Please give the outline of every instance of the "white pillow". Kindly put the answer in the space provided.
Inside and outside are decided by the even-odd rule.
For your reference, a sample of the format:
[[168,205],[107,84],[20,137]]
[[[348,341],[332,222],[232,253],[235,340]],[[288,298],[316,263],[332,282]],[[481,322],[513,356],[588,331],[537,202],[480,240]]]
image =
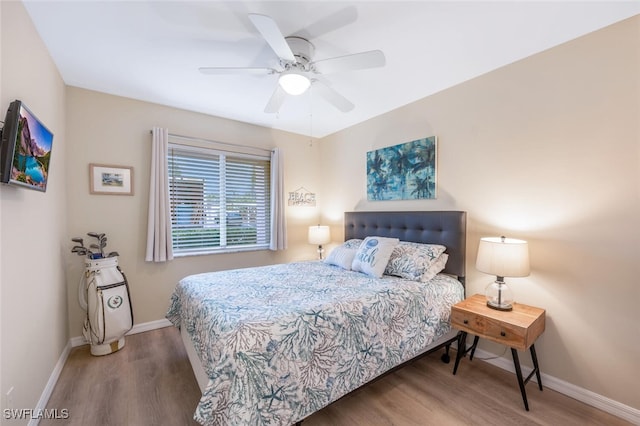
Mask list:
[[349,248],[342,245],[337,247],[332,250],[324,261],[326,263],[333,265],[338,266],[346,270],[351,270],[352,263],[358,249],[356,248]]
[[362,272],[368,275],[379,278],[382,276],[395,246],[399,243],[399,239],[395,238],[379,237],[366,237],[359,247],[352,264],[351,269],[355,271]]
[[448,254],[442,253],[429,267],[423,274],[420,278],[420,282],[426,282],[432,279],[445,268],[448,258]]

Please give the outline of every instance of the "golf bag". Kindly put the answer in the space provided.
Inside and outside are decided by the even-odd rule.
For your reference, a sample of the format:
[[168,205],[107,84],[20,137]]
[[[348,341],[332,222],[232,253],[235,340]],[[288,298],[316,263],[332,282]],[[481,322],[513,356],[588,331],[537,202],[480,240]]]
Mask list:
[[124,347],[125,341],[124,335],[133,327],[133,313],[131,308],[128,283],[118,264],[118,256],[95,259],[85,259],[85,270],[79,288],[79,303],[86,313],[83,329],[83,334],[87,342],[91,344],[91,354],[96,356],[105,355],[115,352]]

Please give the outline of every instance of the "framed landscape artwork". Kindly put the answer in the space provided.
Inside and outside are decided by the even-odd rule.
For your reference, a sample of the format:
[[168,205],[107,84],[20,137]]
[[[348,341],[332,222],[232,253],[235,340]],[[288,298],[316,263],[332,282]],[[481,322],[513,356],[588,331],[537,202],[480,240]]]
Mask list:
[[367,152],[367,200],[393,200],[436,199],[436,176],[437,138],[433,136]]
[[133,195],[133,168],[126,166],[119,166],[96,164],[90,164],[90,194],[118,195]]

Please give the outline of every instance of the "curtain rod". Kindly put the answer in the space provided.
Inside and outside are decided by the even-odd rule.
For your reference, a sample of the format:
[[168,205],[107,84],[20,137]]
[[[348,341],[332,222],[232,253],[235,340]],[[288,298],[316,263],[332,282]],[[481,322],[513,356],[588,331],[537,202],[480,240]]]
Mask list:
[[[265,152],[270,153],[274,150],[270,149],[266,149],[247,145],[235,144],[223,142],[215,141],[207,139],[187,136],[169,133],[170,138],[171,137],[188,140],[192,141],[219,144],[234,147],[238,147],[251,149]],[[154,134],[152,130],[150,130],[150,134]]]

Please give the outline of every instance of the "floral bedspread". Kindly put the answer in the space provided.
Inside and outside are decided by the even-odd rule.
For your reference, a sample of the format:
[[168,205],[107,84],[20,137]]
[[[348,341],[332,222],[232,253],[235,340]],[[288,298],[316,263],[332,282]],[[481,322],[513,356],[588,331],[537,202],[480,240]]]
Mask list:
[[291,425],[399,364],[423,352],[423,348],[450,330],[449,318],[451,306],[463,299],[463,287],[453,278],[441,274],[426,284],[389,276],[378,279],[317,261],[303,262],[192,275],[180,281],[172,295],[167,318],[178,327],[184,325],[210,379],[193,417],[204,425]]

